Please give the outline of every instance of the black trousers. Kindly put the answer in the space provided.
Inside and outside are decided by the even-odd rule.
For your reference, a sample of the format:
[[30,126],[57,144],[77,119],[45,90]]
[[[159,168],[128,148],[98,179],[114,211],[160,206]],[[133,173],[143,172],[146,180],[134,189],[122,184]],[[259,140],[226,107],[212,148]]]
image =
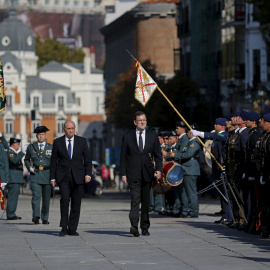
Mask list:
[[[61,215],[60,226],[64,229],[70,228],[68,229],[74,233],[77,229],[79,221],[81,205],[82,196],[84,191],[84,186],[83,184],[79,185],[76,183],[73,177],[71,172],[66,175],[64,179],[59,185],[61,195],[60,204],[60,209]],[[69,211],[69,203],[70,205],[70,214]]]
[[140,228],[143,229],[147,229],[150,227],[149,212],[150,196],[151,182],[145,182],[144,180],[140,179],[138,180],[129,182],[130,191],[131,197],[131,207],[129,217],[131,225],[132,226],[138,228],[139,220],[139,209],[141,203],[141,211]]

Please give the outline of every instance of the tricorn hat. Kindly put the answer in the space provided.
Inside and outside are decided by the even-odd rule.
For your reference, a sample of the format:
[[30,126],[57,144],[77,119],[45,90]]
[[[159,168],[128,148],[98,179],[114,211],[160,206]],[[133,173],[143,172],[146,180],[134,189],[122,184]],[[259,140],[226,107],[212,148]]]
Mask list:
[[12,145],[14,143],[20,143],[21,141],[21,139],[15,138],[10,138],[10,145]]
[[45,126],[40,126],[36,127],[33,133],[39,134],[37,133],[43,133],[49,131],[49,129]]

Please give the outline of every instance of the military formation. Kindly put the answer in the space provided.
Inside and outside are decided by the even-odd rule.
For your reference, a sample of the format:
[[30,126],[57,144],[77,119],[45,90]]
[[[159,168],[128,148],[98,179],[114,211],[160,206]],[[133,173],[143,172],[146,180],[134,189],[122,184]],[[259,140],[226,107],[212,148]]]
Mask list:
[[[8,220],[18,220],[22,217],[17,216],[16,212],[20,191],[20,187],[24,184],[24,164],[28,171],[30,174],[30,179],[32,195],[32,222],[38,225],[41,218],[42,224],[49,224],[48,217],[49,219],[49,209],[51,193],[50,172],[50,161],[52,153],[52,145],[46,142],[46,132],[50,130],[44,126],[38,126],[35,130],[37,141],[33,143],[24,145],[21,152],[19,149],[21,140],[17,138],[10,138],[9,146],[3,135],[0,132],[0,168],[1,186],[4,187],[7,192],[7,198],[6,215]],[[23,165],[23,157],[24,159],[24,163]]]
[[[214,214],[222,216],[215,223],[223,224],[229,227],[259,235],[269,239],[270,227],[270,199],[269,195],[270,187],[270,114],[266,114],[261,117],[258,113],[242,111],[233,113],[224,118],[217,118],[212,132],[199,131],[199,128],[193,124],[191,132],[185,123],[181,121],[176,123],[176,130],[161,132],[154,128],[158,134],[164,159],[163,168],[163,179],[158,179],[154,182],[150,206],[150,211],[155,211],[162,215],[183,218],[194,218],[198,217],[199,210],[197,184],[197,179],[200,174],[205,176],[204,169],[207,162],[206,155],[207,151],[202,146],[201,142],[210,142],[211,164],[207,164],[210,169],[210,183],[209,187],[215,189],[220,196],[221,211]],[[165,165],[172,160],[174,164],[170,170],[175,171],[174,165],[180,164],[184,171],[182,182],[175,186],[163,180],[170,176]],[[164,186],[161,193],[158,185]],[[202,153],[205,158],[201,158]]]

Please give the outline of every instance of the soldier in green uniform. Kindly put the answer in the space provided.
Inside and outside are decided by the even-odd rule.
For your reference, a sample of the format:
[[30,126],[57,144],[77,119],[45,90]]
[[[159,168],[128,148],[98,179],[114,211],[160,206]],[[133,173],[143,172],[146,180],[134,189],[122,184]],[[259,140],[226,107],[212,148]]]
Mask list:
[[23,164],[21,160],[22,158],[25,154],[26,148],[28,146],[24,146],[22,151],[18,152],[18,151],[20,147],[20,141],[22,140],[15,138],[10,138],[10,147],[8,151],[9,170],[8,193],[7,205],[6,212],[8,221],[9,220],[17,220],[22,218],[16,215],[16,211],[18,202],[18,198],[20,190],[20,186],[24,183],[23,172]]
[[[181,184],[173,188],[174,192],[174,200],[173,213],[173,217],[187,217],[188,212],[186,211],[189,209],[182,209],[182,205],[188,205],[188,199],[183,184]],[[186,134],[186,124],[182,121],[176,123],[176,133],[179,137],[175,147],[177,151],[171,151],[170,156],[175,159],[173,160],[177,163],[180,163],[180,159],[179,161],[178,156],[182,153],[185,146],[188,142],[189,140]]]
[[[197,178],[200,174],[200,167],[198,162],[196,158],[197,158],[201,149],[200,143],[196,137],[192,135],[186,126],[186,132],[189,140],[183,149],[183,152],[178,154],[177,157],[179,160],[179,162],[184,170],[185,171],[182,186],[183,184],[190,205],[182,205],[182,213],[187,213],[188,208],[189,210],[188,217],[198,218],[199,207],[197,191]],[[193,125],[192,128],[198,130],[197,126]],[[183,204],[183,200],[182,203]]]
[[[27,168],[30,173],[30,177],[32,194],[32,220],[35,224],[39,224],[39,219],[41,218],[43,224],[49,224],[48,218],[49,216],[49,211],[51,190],[50,177],[50,163],[52,151],[52,144],[46,143],[46,132],[50,130],[45,126],[38,126],[35,130],[36,136],[38,141],[33,143],[28,146],[25,158],[25,164]],[[42,207],[40,212],[40,203],[42,197]]]

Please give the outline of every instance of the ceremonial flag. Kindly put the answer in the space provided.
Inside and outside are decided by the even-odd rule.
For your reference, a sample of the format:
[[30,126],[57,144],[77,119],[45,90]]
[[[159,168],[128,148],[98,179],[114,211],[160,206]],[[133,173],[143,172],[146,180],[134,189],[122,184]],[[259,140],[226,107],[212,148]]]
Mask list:
[[4,110],[5,110],[6,102],[5,89],[4,84],[3,69],[1,61],[1,58],[0,60],[0,112]]
[[140,63],[139,61],[136,62],[137,72],[137,78],[135,90],[135,99],[137,100],[144,106],[146,105],[153,93],[157,87],[157,85],[155,82],[143,68]]
[[3,191],[1,185],[1,178],[0,181],[0,197],[1,209],[4,210],[5,210],[5,201]]

